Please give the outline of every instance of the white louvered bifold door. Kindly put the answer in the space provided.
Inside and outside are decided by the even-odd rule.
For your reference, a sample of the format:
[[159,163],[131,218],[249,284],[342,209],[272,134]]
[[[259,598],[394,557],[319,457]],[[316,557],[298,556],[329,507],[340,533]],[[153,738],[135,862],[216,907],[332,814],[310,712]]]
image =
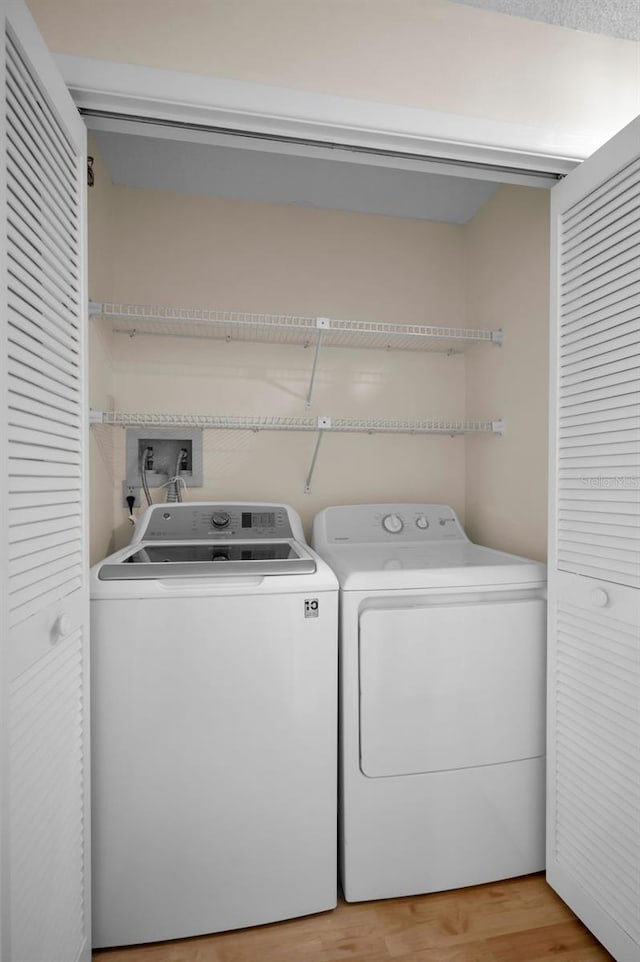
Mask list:
[[548,694],[548,807],[547,878],[552,885],[619,962],[640,961],[640,117],[552,190],[552,256],[551,435]]
[[2,787],[1,962],[73,962],[90,959],[88,727],[88,590],[85,511],[86,373],[85,198],[86,168],[85,128],[22,1],[10,1],[4,5],[3,96],[3,320],[1,337],[2,391],[0,438],[4,471],[1,544],[3,576],[1,650],[2,664]]

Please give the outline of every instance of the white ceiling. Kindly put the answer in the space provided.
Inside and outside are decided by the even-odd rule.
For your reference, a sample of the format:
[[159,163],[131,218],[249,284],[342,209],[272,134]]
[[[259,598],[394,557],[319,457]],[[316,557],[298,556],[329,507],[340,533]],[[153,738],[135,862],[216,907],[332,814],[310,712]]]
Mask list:
[[602,34],[625,39],[640,40],[640,0],[451,0],[454,2],[495,11],[536,21],[540,21],[578,30]]
[[398,169],[361,163],[341,162],[328,158],[296,156],[265,151],[150,137],[96,130],[93,137],[114,184],[124,186],[230,198],[423,219],[461,224],[469,221],[496,190],[497,184],[482,179],[443,175],[429,171]]

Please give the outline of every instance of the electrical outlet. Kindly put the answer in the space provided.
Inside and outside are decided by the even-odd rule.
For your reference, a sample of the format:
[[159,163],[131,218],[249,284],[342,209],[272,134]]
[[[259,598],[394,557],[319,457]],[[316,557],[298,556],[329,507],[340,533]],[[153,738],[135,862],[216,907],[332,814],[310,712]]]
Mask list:
[[122,482],[122,503],[123,507],[129,510],[129,506],[126,499],[129,496],[134,496],[135,499],[133,508],[138,510],[141,506],[141,486],[137,485],[131,485],[126,480]]

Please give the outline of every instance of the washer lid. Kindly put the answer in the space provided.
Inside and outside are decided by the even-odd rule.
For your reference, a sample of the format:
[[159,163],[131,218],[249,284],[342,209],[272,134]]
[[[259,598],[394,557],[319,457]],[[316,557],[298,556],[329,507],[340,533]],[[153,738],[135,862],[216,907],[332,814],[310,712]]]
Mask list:
[[210,579],[221,576],[242,575],[270,576],[288,574],[313,574],[316,570],[316,562],[303,545],[290,539],[271,542],[262,541],[221,543],[217,542],[144,542],[131,545],[118,556],[107,559],[98,569],[98,579],[102,581],[206,577]]
[[534,583],[546,581],[546,566],[538,562],[460,540],[453,542],[446,541],[417,545],[345,545],[329,550],[325,547],[318,552],[335,572],[343,590],[418,589],[437,587],[458,587]]

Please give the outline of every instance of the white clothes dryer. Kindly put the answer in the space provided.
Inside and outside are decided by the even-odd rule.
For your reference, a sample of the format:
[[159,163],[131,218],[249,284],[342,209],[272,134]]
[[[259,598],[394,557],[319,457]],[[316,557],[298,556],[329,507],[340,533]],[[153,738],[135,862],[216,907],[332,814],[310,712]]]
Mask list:
[[346,900],[357,901],[445,890],[538,871],[544,868],[546,575],[545,565],[470,543],[450,506],[435,504],[380,504],[329,507],[315,517],[313,545],[338,575],[340,586],[340,840],[342,884]]
[[337,581],[327,565],[306,546],[300,519],[293,509],[278,504],[176,503],[153,506],[139,519],[131,545],[92,568],[93,933],[95,947],[164,940],[255,925],[331,909],[337,904]]

